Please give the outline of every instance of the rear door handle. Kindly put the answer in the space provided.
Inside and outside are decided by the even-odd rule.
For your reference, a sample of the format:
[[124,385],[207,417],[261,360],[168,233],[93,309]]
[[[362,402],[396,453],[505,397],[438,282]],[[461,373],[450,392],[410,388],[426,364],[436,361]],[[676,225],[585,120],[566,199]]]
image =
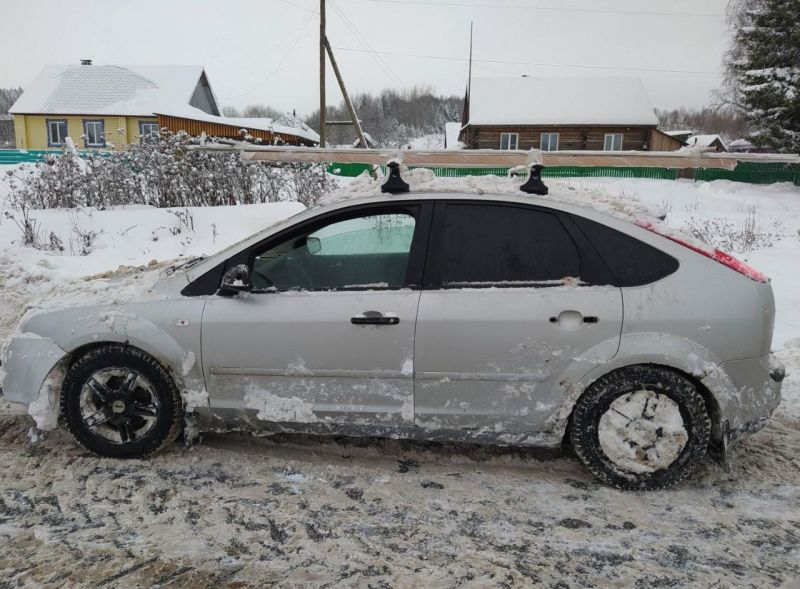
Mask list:
[[358,315],[351,317],[351,323],[355,325],[395,325],[399,324],[399,317],[390,313],[384,314],[377,311],[366,311]]

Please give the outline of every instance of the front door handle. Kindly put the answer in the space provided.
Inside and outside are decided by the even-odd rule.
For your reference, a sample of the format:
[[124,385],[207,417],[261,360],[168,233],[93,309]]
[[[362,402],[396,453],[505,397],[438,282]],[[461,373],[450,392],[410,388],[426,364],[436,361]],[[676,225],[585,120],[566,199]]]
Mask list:
[[366,311],[358,315],[351,317],[351,323],[355,325],[395,325],[399,324],[399,317],[392,313],[387,313],[385,314],[378,311]]

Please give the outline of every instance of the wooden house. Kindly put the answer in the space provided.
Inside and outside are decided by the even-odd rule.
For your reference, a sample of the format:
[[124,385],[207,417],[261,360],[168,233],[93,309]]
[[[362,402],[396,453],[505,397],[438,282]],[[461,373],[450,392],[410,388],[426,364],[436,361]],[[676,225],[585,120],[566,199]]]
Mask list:
[[61,148],[69,136],[80,149],[121,149],[165,128],[175,131],[183,130],[191,134],[236,138],[250,136],[264,143],[280,142],[289,144],[312,145],[318,142],[317,134],[301,124],[296,126],[276,124],[269,119],[231,119],[221,116],[217,100],[203,67],[159,65],[131,66],[93,65],[91,60],[83,60],[79,66],[47,65],[8,111],[13,115],[17,149]]
[[656,129],[658,122],[640,79],[631,77],[584,77],[580,78],[523,76],[514,78],[476,78],[472,80],[464,105],[463,127],[458,138],[470,149],[540,149],[544,151],[567,150],[604,150],[669,151],[681,148],[683,143]]

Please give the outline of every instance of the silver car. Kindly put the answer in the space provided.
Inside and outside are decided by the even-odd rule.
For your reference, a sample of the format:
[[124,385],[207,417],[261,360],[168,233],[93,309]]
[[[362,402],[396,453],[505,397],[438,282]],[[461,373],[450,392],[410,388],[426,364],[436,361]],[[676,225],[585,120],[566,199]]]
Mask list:
[[406,194],[340,202],[307,211],[208,258],[160,272],[158,280],[136,274],[142,293],[132,301],[125,283],[109,287],[102,300],[87,299],[29,314],[6,347],[4,395],[10,401],[27,404],[42,428],[62,421],[80,444],[99,455],[122,458],[147,456],[172,443],[186,427],[193,431],[245,429],[477,442],[504,445],[569,446],[589,470],[605,482],[623,489],[658,489],[683,480],[709,454],[723,461],[729,443],[762,427],[778,404],[784,369],[770,353],[774,316],[773,292],[765,276],[727,255],[643,221],[638,224],[574,204],[523,195]]

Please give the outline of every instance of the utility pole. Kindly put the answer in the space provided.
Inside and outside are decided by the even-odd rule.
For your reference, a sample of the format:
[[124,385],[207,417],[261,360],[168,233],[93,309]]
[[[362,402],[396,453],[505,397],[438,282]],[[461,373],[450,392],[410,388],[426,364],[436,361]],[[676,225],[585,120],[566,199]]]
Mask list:
[[469,59],[469,65],[468,80],[467,93],[469,96],[471,89],[472,68],[473,48],[473,23],[471,20],[470,27],[470,36]]
[[320,96],[319,125],[320,147],[324,148],[326,145],[326,89],[325,85],[326,69],[325,61],[326,49],[326,23],[325,0],[320,0],[320,35],[319,44],[320,66]]
[[325,37],[325,46],[342,93],[345,103],[347,107],[357,134],[360,143],[363,148],[368,148],[367,142],[362,129],[351,100],[348,94],[330,44]]

